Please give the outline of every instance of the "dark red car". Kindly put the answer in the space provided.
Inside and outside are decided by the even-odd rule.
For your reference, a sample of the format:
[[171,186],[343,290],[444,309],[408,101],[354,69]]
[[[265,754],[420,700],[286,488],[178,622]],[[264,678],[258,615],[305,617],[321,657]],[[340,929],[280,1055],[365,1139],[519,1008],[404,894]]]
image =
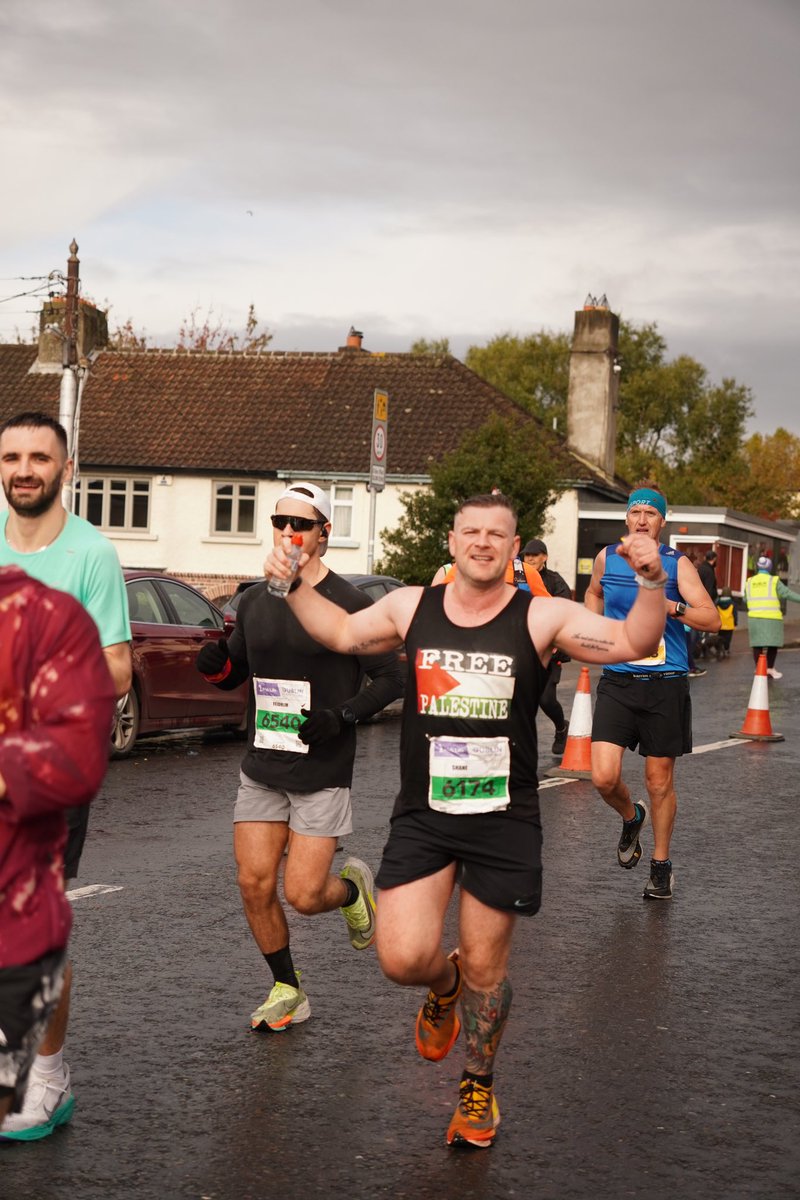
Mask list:
[[219,609],[196,589],[172,577],[151,571],[124,570],[132,630],[133,684],[127,696],[119,703],[111,738],[111,751],[114,758],[127,756],[139,735],[191,728],[226,727],[238,730],[245,729],[248,697],[248,684],[229,692],[222,691],[207,682],[194,667],[197,654],[204,643],[227,636],[234,626],[227,623]]

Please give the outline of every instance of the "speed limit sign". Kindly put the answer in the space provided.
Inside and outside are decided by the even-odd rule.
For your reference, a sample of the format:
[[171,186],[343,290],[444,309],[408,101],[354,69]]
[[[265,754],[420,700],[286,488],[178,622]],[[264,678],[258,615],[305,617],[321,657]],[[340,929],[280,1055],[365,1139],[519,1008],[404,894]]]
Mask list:
[[386,457],[388,438],[388,393],[376,389],[374,395],[370,472],[370,489],[374,491],[382,491],[385,487],[386,473]]

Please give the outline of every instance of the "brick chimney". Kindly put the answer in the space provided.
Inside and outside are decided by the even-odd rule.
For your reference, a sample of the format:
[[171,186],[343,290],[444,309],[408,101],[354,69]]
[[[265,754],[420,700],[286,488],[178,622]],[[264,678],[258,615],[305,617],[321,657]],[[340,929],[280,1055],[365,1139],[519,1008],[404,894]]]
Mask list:
[[599,301],[589,295],[583,309],[576,312],[570,361],[568,399],[568,446],[580,457],[587,461],[609,479],[613,479],[615,470],[616,414],[619,380],[618,343],[619,333],[619,317],[608,309],[605,295]]
[[363,333],[351,326],[347,336],[345,347],[339,347],[340,351],[362,351]]
[[103,349],[108,343],[107,314],[79,295],[79,264],[77,243],[73,240],[70,246],[67,275],[67,290],[65,296],[52,296],[44,302],[39,319],[38,355],[30,373],[60,373],[66,365],[73,365],[88,357],[95,350]]

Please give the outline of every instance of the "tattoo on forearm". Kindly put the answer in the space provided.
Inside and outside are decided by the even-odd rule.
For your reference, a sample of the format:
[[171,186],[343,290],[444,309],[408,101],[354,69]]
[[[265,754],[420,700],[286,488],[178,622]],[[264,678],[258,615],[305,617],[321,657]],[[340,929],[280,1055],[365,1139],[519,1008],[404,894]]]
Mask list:
[[476,1074],[491,1074],[494,1060],[509,1013],[512,996],[512,986],[506,977],[490,991],[475,991],[464,982],[461,998],[466,1048],[466,1070]]

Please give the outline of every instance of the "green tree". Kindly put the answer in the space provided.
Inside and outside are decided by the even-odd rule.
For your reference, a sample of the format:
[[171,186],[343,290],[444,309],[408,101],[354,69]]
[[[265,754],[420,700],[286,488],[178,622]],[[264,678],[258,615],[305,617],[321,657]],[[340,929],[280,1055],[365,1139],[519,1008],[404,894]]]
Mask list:
[[440,357],[451,354],[449,339],[445,337],[437,339],[430,340],[423,338],[419,338],[412,343],[409,353],[413,356],[431,356]]
[[[635,324],[622,320],[619,333],[620,377],[617,416],[617,474],[629,480],[651,476],[661,479],[675,503],[724,504],[733,493],[733,480],[745,469],[742,451],[746,422],[752,411],[751,391],[730,378],[712,386],[705,367],[687,354],[669,360],[666,342],[655,323]],[[473,370],[550,425],[555,416],[558,430],[565,435],[571,340],[568,334],[543,331],[523,339],[505,332],[481,347],[470,347],[465,362]]]
[[571,339],[568,334],[541,331],[523,338],[507,333],[500,334],[483,346],[470,346],[464,361],[469,368],[551,427],[555,417],[557,430],[565,435]]
[[[431,487],[402,497],[405,513],[398,525],[381,533],[385,553],[376,570],[402,579],[408,583],[426,584],[449,557],[447,538],[457,506],[471,495],[491,492],[495,487],[512,498],[519,513],[519,532],[524,541],[541,532],[546,511],[560,493],[559,477],[564,474],[559,443],[544,430],[531,431],[530,424],[524,420],[506,420],[495,414],[481,428],[470,432],[455,451],[447,455],[431,468]],[[536,437],[536,453],[531,452],[531,437]]]
[[800,438],[780,427],[771,435],[754,434],[745,441],[742,452],[743,470],[734,481],[735,488],[732,506],[740,510],[773,519],[800,519]]

